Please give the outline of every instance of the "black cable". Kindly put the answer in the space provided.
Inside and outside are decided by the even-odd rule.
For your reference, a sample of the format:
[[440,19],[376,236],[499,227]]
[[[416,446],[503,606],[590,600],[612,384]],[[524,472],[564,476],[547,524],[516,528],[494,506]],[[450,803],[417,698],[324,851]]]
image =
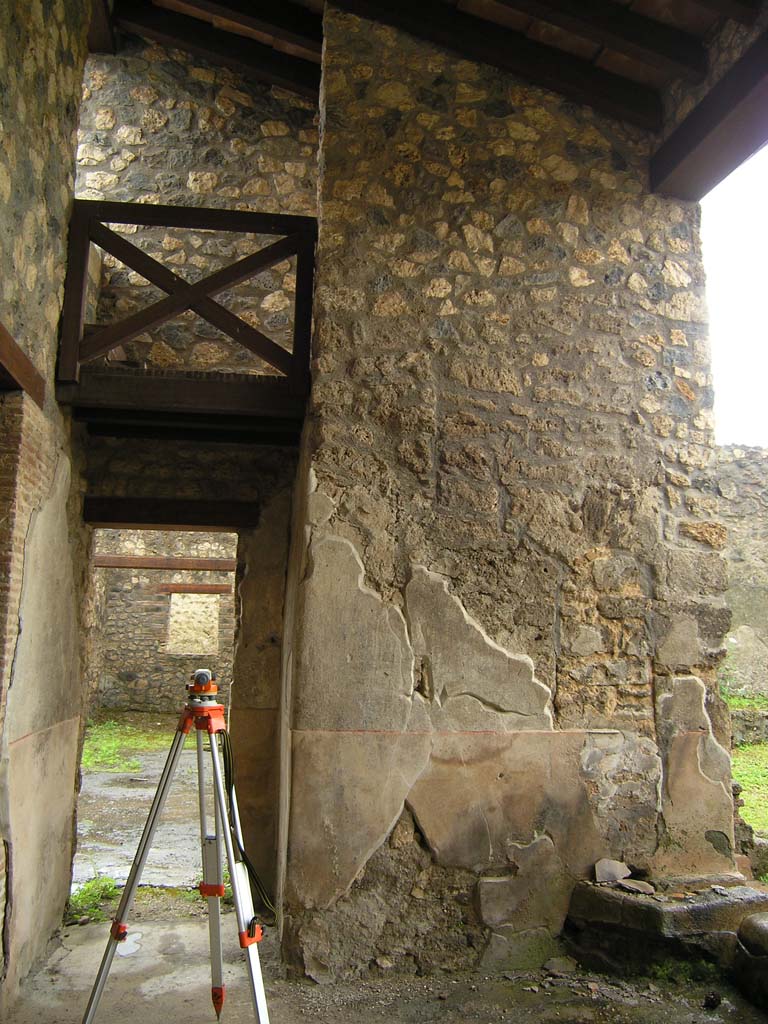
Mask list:
[[273,903],[264,885],[239,840],[237,830],[234,826],[233,814],[232,810],[235,784],[235,776],[234,757],[230,737],[227,731],[223,731],[219,734],[222,740],[222,755],[224,770],[225,786],[229,802],[229,824],[232,835],[242,861],[245,865],[251,883],[252,889],[270,920],[264,923],[275,924],[277,919],[277,913]]

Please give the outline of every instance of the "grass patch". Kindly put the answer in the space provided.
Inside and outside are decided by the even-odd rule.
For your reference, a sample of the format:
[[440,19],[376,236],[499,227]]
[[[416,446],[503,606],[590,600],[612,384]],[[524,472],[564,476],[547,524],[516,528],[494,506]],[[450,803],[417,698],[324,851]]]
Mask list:
[[116,772],[128,772],[137,771],[141,766],[136,754],[169,749],[172,736],[166,724],[159,729],[155,726],[129,724],[123,721],[107,720],[98,722],[90,722],[86,729],[82,759],[82,766],[85,770]]
[[667,959],[652,965],[648,971],[648,976],[658,981],[675,985],[688,985],[696,983],[715,983],[722,979],[721,972],[716,965],[702,960],[691,960]]
[[93,921],[102,921],[107,919],[107,911],[111,906],[112,901],[118,896],[119,890],[114,879],[108,876],[99,876],[85,883],[77,890],[70,895],[64,918],[66,924],[76,922],[86,916]]
[[741,795],[744,805],[740,810],[742,818],[762,837],[768,837],[768,744],[749,744],[732,749],[732,765],[733,777],[743,788]]
[[733,710],[747,709],[748,710],[768,710],[768,695],[762,694],[744,694],[734,693],[725,689],[721,689],[721,695],[728,707]]

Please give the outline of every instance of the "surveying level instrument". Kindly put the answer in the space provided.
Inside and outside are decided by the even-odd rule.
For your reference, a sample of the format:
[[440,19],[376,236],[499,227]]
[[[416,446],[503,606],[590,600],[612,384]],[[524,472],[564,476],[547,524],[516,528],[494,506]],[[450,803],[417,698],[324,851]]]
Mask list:
[[[232,751],[225,721],[225,707],[217,701],[215,677],[207,668],[193,672],[191,684],[187,684],[188,695],[110,931],[110,935],[83,1019],[83,1024],[92,1024],[118,944],[126,939],[128,930],[126,923],[149,851],[187,736],[194,726],[196,732],[199,808],[203,879],[199,887],[201,895],[207,900],[210,944],[212,1002],[218,1020],[225,998],[220,925],[220,900],[224,894],[222,841],[226,854],[236,915],[239,942],[246,955],[252,1000],[258,1024],[270,1024],[257,946],[264,934],[255,916],[251,888],[251,881],[268,914],[274,917],[274,907],[245,854],[234,782]],[[209,734],[213,781],[213,834],[209,834],[205,784],[204,733]]]

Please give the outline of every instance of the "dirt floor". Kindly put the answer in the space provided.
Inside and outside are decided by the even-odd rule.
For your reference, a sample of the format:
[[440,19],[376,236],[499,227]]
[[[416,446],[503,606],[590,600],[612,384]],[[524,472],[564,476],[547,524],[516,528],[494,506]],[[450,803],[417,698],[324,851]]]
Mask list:
[[[287,980],[279,960],[275,935],[270,932],[260,948],[272,1024],[299,1024],[308,1018],[320,1024],[362,1024],[386,1020],[398,1024],[463,1024],[467,1022],[535,1024],[765,1024],[768,1017],[748,1004],[718,977],[682,984],[658,980],[623,981],[579,970],[515,973],[492,977],[480,974],[442,975],[418,978],[384,971],[352,982],[320,986],[310,982]],[[213,1022],[215,1018],[210,1002],[207,922],[187,903],[156,897],[133,921],[126,944],[120,947],[96,1019],[104,1024],[122,1024],[126,1018],[146,1024]],[[63,928],[44,967],[27,981],[17,1007],[5,1024],[73,1024],[81,1019],[108,935],[108,922]],[[246,968],[236,943],[234,915],[226,914],[223,921],[227,998],[222,1020],[240,1024],[255,1020],[248,989]],[[720,1002],[716,1009],[704,1009],[706,999]]]

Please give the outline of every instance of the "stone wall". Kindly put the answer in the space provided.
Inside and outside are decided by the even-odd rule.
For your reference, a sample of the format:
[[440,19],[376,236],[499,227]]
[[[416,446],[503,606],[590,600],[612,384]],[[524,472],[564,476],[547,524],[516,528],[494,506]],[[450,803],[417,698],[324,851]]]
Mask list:
[[0,318],[46,380],[47,392],[44,411],[19,393],[0,397],[0,533],[3,571],[0,592],[0,1017],[16,993],[19,983],[58,926],[68,890],[82,702],[78,624],[85,565],[85,539],[77,525],[80,493],[76,446],[54,400],[52,379],[65,268],[64,254],[74,177],[75,130],[86,45],[86,6],[70,0],[50,4],[11,2],[0,6],[0,135],[0,264],[4,269]]
[[729,615],[725,609],[724,534],[707,470],[712,456],[712,403],[697,207],[646,193],[650,138],[489,68],[462,61],[396,31],[326,8],[313,410],[307,450],[310,490],[301,522],[310,536],[298,582],[289,654],[293,667],[292,796],[285,885],[287,946],[302,968],[318,979],[357,970],[378,959],[404,966],[524,963],[552,950],[574,878],[587,876],[597,856],[624,858],[640,870],[671,873],[732,868],[733,838],[728,756],[712,731],[726,740],[727,728],[713,682]]
[[[91,57],[87,63],[79,134],[77,194],[80,198],[212,207],[306,215],[315,213],[317,128],[315,107],[307,100],[243,78],[224,68],[215,68],[184,53],[131,38],[117,56]],[[264,372],[266,364],[191,312],[139,336],[110,358],[162,369],[181,367],[193,370],[221,369],[236,372]],[[268,237],[175,229],[123,227],[130,240],[189,281],[194,281],[272,241]],[[295,290],[294,260],[286,260],[220,295],[218,300],[285,347],[291,348],[293,299]],[[109,255],[105,256],[99,318],[108,322],[137,310],[163,294]]]
[[[231,681],[234,632],[234,571],[93,568],[96,592],[104,592],[100,634],[94,638],[94,655],[98,665],[90,706],[118,710],[172,712],[179,711],[185,698],[185,686],[195,668],[208,667],[216,672],[221,699],[228,705]],[[94,554],[234,559],[237,545],[236,535],[151,531],[103,530],[96,532]],[[228,585],[229,593],[212,594],[184,592],[194,585]]]
[[723,686],[738,693],[768,693],[768,450],[731,445],[717,448],[717,485],[721,496],[720,514],[728,529],[727,553],[730,580],[727,598],[734,618],[726,640],[727,654],[718,674]]

